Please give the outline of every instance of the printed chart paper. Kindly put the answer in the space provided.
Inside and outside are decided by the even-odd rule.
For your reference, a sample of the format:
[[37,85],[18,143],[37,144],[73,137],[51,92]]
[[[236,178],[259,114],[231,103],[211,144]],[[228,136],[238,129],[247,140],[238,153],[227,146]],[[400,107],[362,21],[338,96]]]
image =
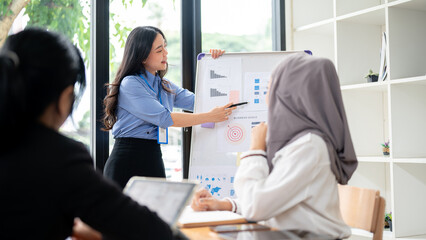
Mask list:
[[203,103],[202,107],[202,111],[208,111],[216,107],[225,105],[231,101],[239,101],[241,88],[241,76],[237,73],[241,71],[241,58],[232,58],[225,61],[220,61],[213,59],[206,60],[206,65],[207,69],[202,77],[203,79],[203,83],[202,94],[197,95],[202,98],[201,101]]
[[222,152],[241,152],[246,151],[250,148],[251,134],[251,129],[255,126],[262,122],[265,122],[267,118],[267,111],[257,111],[249,112],[243,111],[239,111],[230,115],[229,120],[224,122],[218,123],[217,122],[216,127],[217,151]]
[[244,99],[250,103],[247,107],[246,111],[267,111],[266,98],[268,85],[270,77],[271,72],[250,72],[245,74],[244,79]]
[[233,184],[234,182],[234,177],[237,167],[235,166],[216,166],[214,167],[191,167],[191,170],[189,174],[189,179],[191,179],[199,181],[201,186],[205,188],[215,197],[219,199],[226,197],[235,197],[235,193]]

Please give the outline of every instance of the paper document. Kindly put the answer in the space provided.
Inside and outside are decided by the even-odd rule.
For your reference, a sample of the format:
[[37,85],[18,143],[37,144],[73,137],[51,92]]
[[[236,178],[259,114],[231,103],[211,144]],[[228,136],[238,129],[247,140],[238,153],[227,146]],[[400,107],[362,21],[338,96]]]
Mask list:
[[199,181],[199,185],[205,188],[211,193],[213,197],[220,198],[228,197],[235,198],[235,193],[233,185],[234,181],[234,177],[237,167],[235,166],[227,166],[201,167],[203,166],[197,167],[195,166],[191,168],[189,174],[189,178],[194,180]]
[[181,216],[178,221],[178,225],[181,227],[197,227],[208,226],[228,224],[233,224],[244,223],[248,222],[240,215],[229,211],[195,211],[188,205],[184,210]]

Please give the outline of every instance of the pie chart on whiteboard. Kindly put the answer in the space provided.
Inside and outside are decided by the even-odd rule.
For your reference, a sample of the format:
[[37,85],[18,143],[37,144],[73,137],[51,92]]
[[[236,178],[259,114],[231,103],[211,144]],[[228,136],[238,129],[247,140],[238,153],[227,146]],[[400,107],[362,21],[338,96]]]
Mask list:
[[227,128],[225,132],[225,138],[229,143],[234,144],[239,144],[243,142],[246,136],[246,131],[244,127],[242,125],[233,123],[235,124],[231,124],[227,125]]

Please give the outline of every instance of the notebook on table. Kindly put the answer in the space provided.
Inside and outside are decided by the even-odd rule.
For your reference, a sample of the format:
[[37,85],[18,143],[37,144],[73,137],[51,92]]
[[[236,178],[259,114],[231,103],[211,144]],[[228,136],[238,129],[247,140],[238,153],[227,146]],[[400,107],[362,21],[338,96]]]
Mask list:
[[247,221],[242,215],[228,211],[202,211],[198,212],[193,210],[190,206],[187,206],[183,212],[178,222],[179,227],[189,228],[196,227],[215,226],[219,225],[232,224],[247,223]]
[[198,185],[197,183],[188,181],[177,182],[169,181],[163,178],[132,177],[124,188],[123,192],[141,205],[147,206],[150,210],[156,212],[158,216],[168,223],[173,231],[177,232],[177,223],[180,216],[186,205],[188,205]]

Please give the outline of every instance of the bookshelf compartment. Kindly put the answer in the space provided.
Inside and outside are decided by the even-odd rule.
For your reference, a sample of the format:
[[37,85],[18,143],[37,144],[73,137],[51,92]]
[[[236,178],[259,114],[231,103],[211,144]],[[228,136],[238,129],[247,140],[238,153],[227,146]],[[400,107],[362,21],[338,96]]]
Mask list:
[[300,31],[294,32],[294,49],[305,50],[311,50],[314,56],[318,56],[325,57],[331,60],[335,63],[334,38],[334,26],[333,22],[328,24]]
[[424,145],[426,134],[426,84],[423,82],[414,82],[406,84],[391,84],[391,110],[392,128],[391,151],[394,158],[426,158],[426,148]]
[[[380,62],[380,56],[382,41],[382,34],[385,30],[385,9],[379,9],[381,10],[374,11],[337,21],[336,31],[337,41],[337,67],[342,85],[347,85],[365,83],[366,81],[365,77],[368,73],[370,69],[377,73],[379,72]],[[369,19],[374,19],[374,22],[367,23]]]
[[422,76],[426,76],[426,28],[424,24],[426,21],[426,1],[422,0],[418,0],[416,1],[410,1],[393,6],[389,8],[389,55],[390,73],[391,79],[395,79]]
[[389,139],[389,132],[387,96],[387,91],[377,91],[373,90],[369,91],[361,90],[346,90],[342,91],[342,95],[351,135],[357,156],[362,157],[376,157],[381,159],[383,155],[382,149],[380,144]]
[[395,237],[405,237],[409,236],[422,235],[426,234],[426,226],[424,218],[426,214],[426,164],[397,163],[393,165],[394,185],[394,206],[395,204],[393,215]]
[[390,181],[390,163],[363,162],[359,162],[358,167],[349,182],[349,185],[364,188],[376,189],[380,191],[380,195],[385,198],[386,202],[385,212],[392,212]]
[[[294,28],[298,28],[302,26],[307,25],[329,19],[331,19],[334,17],[333,12],[333,0],[299,0],[295,1],[292,1],[292,6],[295,12],[304,14],[293,14],[293,24]],[[322,11],[318,11],[319,8]]]
[[336,0],[336,12],[337,16],[339,16],[350,13],[366,9],[384,4],[385,0],[378,0],[374,1],[368,0],[359,0],[355,1],[351,0]]

